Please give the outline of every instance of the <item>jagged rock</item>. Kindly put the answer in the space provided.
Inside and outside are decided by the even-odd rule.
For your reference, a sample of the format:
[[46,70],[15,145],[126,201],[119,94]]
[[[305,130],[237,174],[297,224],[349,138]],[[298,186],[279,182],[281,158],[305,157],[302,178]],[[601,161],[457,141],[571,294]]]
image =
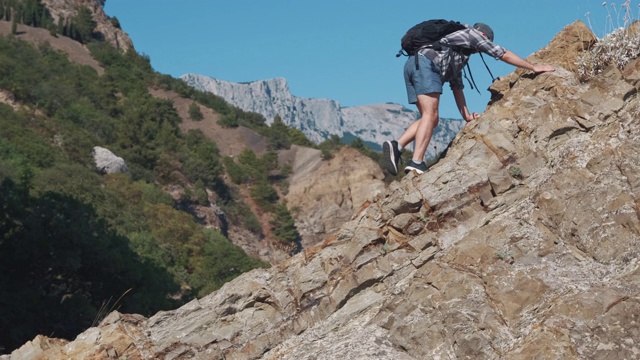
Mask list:
[[123,158],[117,156],[107,149],[97,146],[93,148],[92,155],[98,171],[103,174],[123,173],[128,171],[127,166]]
[[110,18],[105,14],[104,10],[97,0],[42,0],[42,2],[48,9],[56,23],[61,19],[69,20],[77,14],[77,6],[84,6],[90,10],[94,15],[93,17],[97,24],[95,31],[103,36],[104,40],[116,48],[126,51],[134,48],[133,44],[129,36],[121,29],[115,27],[110,20]]
[[323,161],[319,150],[293,146],[291,150],[281,153],[280,158],[287,158],[292,151],[296,155],[292,162],[292,175],[288,192],[285,198],[289,207],[295,215],[297,228],[302,237],[302,243],[303,247],[317,244],[329,234],[333,234],[344,222],[348,221],[352,214],[366,202],[372,200],[379,193],[384,190],[384,175],[378,165],[372,160],[350,147],[343,147],[331,160]]
[[[199,90],[210,92],[223,98],[231,104],[245,111],[255,112],[263,115],[270,125],[278,114],[286,125],[301,130],[312,142],[319,143],[334,135],[350,139],[357,137],[370,144],[372,148],[379,150],[384,141],[401,135],[408,126],[419,117],[418,113],[398,104],[387,103],[352,107],[341,107],[339,103],[330,99],[300,98],[292,95],[285,79],[277,78],[246,83],[235,83],[195,74],[187,74],[180,77],[189,85]],[[426,158],[433,158],[445,148],[464,125],[465,121],[458,119],[441,119],[440,124],[435,130],[426,154]]]
[[[580,82],[576,73],[550,60],[572,45],[555,39],[545,53],[534,54],[542,61],[558,66],[556,72],[533,76],[525,74],[510,79],[508,90],[484,113],[482,121],[468,124],[458,135],[446,157],[422,175],[411,174],[391,184],[320,245],[308,249],[271,269],[260,269],[244,274],[212,294],[172,311],[161,312],[147,319],[139,316],[113,313],[97,327],[88,329],[70,343],[39,337],[14,352],[8,359],[124,358],[131,359],[326,359],[349,358],[400,359],[633,359],[640,355],[640,204],[640,97],[627,84],[638,90],[638,59],[633,60],[622,72],[611,69],[590,82]],[[589,106],[584,101],[594,91],[606,98],[607,106]],[[511,183],[495,178],[511,167],[522,171]],[[580,24],[571,24],[565,31],[573,33]],[[588,127],[579,124],[586,119],[593,123]]]

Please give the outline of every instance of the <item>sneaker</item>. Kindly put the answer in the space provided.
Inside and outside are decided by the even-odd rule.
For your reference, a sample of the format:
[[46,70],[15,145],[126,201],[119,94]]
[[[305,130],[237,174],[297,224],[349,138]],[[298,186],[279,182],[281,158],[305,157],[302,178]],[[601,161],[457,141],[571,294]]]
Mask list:
[[401,161],[401,152],[398,148],[398,143],[394,140],[390,141],[385,141],[382,146],[383,150],[383,165],[386,170],[392,175],[397,175],[398,171],[398,162]]
[[418,164],[412,160],[410,160],[404,170],[405,174],[407,174],[411,171],[413,170],[417,172],[419,174],[421,174],[427,170],[427,166],[426,166],[425,162]]

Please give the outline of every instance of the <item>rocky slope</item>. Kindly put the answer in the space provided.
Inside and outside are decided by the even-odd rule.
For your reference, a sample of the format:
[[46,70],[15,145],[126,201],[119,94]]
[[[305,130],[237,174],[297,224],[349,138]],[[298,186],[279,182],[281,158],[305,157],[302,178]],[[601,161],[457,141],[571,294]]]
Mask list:
[[42,3],[47,7],[56,23],[62,18],[68,20],[76,15],[78,6],[83,6],[89,9],[94,14],[93,18],[97,24],[95,31],[101,34],[107,42],[117,48],[125,51],[133,48],[133,44],[128,35],[121,29],[114,26],[98,1],[94,0],[42,0]]
[[384,175],[377,163],[349,147],[343,147],[331,160],[323,161],[319,150],[299,147],[294,147],[290,150],[281,154],[281,158],[287,158],[292,151],[296,155],[292,164],[293,171],[290,181],[289,190],[285,198],[296,219],[296,227],[301,235],[303,248],[307,248],[320,242],[329,235],[333,234],[365,203],[372,200],[375,196],[384,191],[385,185],[383,181]]
[[[312,142],[319,143],[334,135],[350,140],[359,137],[373,148],[379,150],[382,142],[401,135],[404,130],[418,117],[418,113],[397,104],[379,104],[351,107],[341,107],[339,103],[330,99],[301,98],[292,95],[285,79],[279,78],[243,83],[235,83],[195,74],[187,74],[180,77],[188,84],[201,91],[208,91],[221,97],[231,104],[243,110],[262,114],[270,124],[278,114],[285,124],[303,131]],[[464,125],[464,121],[457,119],[442,119],[439,126],[435,129],[433,137],[426,154],[426,158],[433,158],[444,149]]]
[[[334,232],[365,202],[370,200],[384,189],[383,174],[378,164],[351,148],[345,147],[329,161],[323,161],[320,150],[293,145],[290,149],[280,151],[278,160],[281,165],[290,164],[292,172],[288,179],[289,189],[284,198],[288,203],[289,209],[295,209],[294,214],[297,228],[301,235],[303,248],[316,244],[329,234]],[[187,113],[192,100],[180,97],[176,92],[151,88],[150,92],[153,96],[171,100],[182,119],[180,126],[183,131],[198,129],[208,138],[215,142],[222,156],[236,157],[245,149],[250,149],[260,157],[267,152],[267,142],[264,137],[247,128],[241,126],[236,128],[224,128],[218,124],[219,114],[201,105],[202,121],[193,121]],[[271,264],[280,263],[289,257],[288,252],[276,246],[278,241],[267,238],[262,238],[229,224],[229,238],[235,244],[241,247],[249,255]],[[219,228],[218,212],[198,206],[197,213],[212,215],[202,217],[202,222]],[[269,217],[257,210],[256,215],[263,216],[263,229],[269,228]],[[182,188],[174,188],[171,192],[179,198]],[[251,199],[248,193],[245,202],[251,203]]]
[[113,312],[98,326],[87,330],[71,342],[39,336],[3,359],[125,358],[130,359],[452,359],[633,359],[640,355],[640,188],[640,61],[636,58],[622,71],[611,67],[592,81],[581,83],[572,64],[578,54],[596,39],[584,24],[577,21],[558,34],[547,47],[531,56],[531,60],[554,64],[558,71],[535,76],[519,70],[493,85],[494,100],[481,121],[469,124],[459,133],[446,157],[421,176],[411,174],[387,188],[339,229],[336,235],[277,266],[247,273],[215,292],[174,311],[162,312],[149,318]]
[[[35,44],[39,46],[45,44],[56,50],[61,51],[68,54],[70,60],[77,63],[90,66],[100,74],[104,74],[104,70],[100,65],[91,55],[87,48],[83,45],[76,41],[64,36],[53,37],[48,30],[41,28],[35,28],[27,26],[21,24],[17,24],[17,34],[13,36],[21,40]],[[5,36],[11,36],[12,23],[4,20],[0,20],[0,35]],[[4,96],[0,96],[0,102],[9,103],[12,107],[16,104],[11,104],[13,95],[8,94]]]
[[[293,181],[289,180],[292,191],[286,198],[290,204],[301,209],[296,215],[296,223],[300,230],[304,247],[314,244],[349,219],[350,215],[366,200],[372,198],[383,186],[381,169],[371,159],[354,151],[344,151],[338,154],[332,162],[323,162],[318,150],[294,147],[280,156],[283,163],[287,162],[293,165]],[[266,139],[252,130],[242,127],[231,129],[224,128],[217,124],[219,115],[210,109],[200,106],[205,118],[201,121],[194,121],[189,118],[188,109],[193,100],[181,98],[174,92],[150,88],[151,95],[172,101],[183,121],[181,127],[183,131],[198,129],[216,143],[223,156],[236,156],[247,147],[260,156],[267,152]],[[48,30],[18,24],[17,38],[36,44],[49,44],[52,48],[65,52],[72,61],[93,67],[100,75],[105,71],[81,43],[63,36],[53,37]],[[120,39],[119,46],[124,49],[134,49],[130,39],[121,30],[114,28],[105,13],[96,1],[74,0],[46,0],[46,4],[57,22],[61,17],[67,19],[74,16],[76,7],[80,5],[87,6],[93,13],[99,29],[109,39]],[[274,246],[272,239],[264,238],[235,227],[231,224],[228,230],[230,240],[244,249],[247,254],[272,264],[278,263],[289,257],[287,252]],[[224,221],[218,218],[222,211],[214,204],[210,206],[196,206],[191,211],[203,225],[220,228]],[[17,109],[21,106],[14,101],[12,93],[0,91],[0,101]],[[166,190],[178,200],[184,190],[181,186],[169,186]],[[0,21],[0,35],[11,35],[11,22]],[[294,195],[302,188],[306,188],[304,195],[308,202],[304,207]],[[322,177],[327,185],[317,184],[308,187],[309,181]],[[268,228],[270,218],[265,217],[262,228]],[[333,211],[328,211],[323,207],[331,203]],[[328,188],[332,183],[340,186]],[[215,195],[210,199],[215,202]],[[339,169],[335,164],[341,164]]]

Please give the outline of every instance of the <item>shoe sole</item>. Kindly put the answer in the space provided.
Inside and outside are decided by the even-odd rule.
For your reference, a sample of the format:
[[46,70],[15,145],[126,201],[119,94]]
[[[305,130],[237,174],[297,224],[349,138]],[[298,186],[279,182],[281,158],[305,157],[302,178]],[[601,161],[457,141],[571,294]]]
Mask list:
[[423,172],[425,171],[411,166],[406,166],[404,170],[405,174],[407,174],[411,171],[415,171],[419,174],[425,173]]
[[398,174],[397,164],[395,160],[394,154],[391,147],[392,145],[390,141],[385,141],[383,144],[383,152],[384,166],[389,173],[394,176]]

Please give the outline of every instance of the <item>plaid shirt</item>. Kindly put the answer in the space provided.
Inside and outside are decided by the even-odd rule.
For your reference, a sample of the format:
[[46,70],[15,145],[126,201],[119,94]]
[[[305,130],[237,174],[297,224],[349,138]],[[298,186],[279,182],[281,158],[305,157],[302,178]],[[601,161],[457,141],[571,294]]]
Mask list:
[[440,43],[444,45],[441,50],[437,50],[430,48],[426,48],[419,51],[419,53],[425,56],[441,69],[441,77],[443,82],[449,82],[451,89],[463,89],[462,72],[470,57],[445,45],[457,46],[478,51],[488,54],[496,59],[500,59],[507,50],[502,47],[493,43],[488,39],[479,31],[473,28],[467,27],[467,29],[460,30],[452,33],[441,39]]

